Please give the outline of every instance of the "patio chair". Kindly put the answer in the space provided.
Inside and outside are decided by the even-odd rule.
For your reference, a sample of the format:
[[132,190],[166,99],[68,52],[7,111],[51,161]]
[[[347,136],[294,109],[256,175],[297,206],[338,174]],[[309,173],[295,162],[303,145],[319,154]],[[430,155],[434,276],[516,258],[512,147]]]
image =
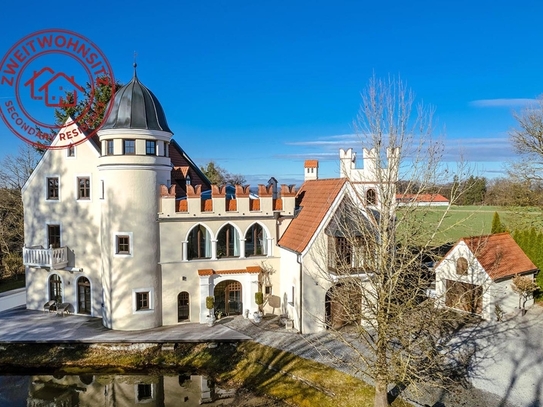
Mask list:
[[56,302],[55,300],[51,300],[47,302],[46,302],[43,307],[44,311],[48,310],[47,311],[49,312],[57,310],[56,309]]
[[61,303],[56,306],[57,315],[59,315],[63,317],[68,314],[73,313],[73,306],[69,303]]

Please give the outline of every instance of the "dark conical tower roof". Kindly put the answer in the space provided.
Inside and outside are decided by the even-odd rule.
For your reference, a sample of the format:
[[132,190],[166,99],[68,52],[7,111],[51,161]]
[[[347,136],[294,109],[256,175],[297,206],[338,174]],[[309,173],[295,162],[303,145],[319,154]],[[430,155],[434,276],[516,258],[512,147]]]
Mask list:
[[118,90],[115,95],[114,100],[109,102],[114,104],[105,111],[110,109],[109,116],[100,130],[113,129],[140,129],[164,131],[172,133],[168,126],[165,114],[160,103],[153,93],[140,82],[134,69],[134,76],[130,82]]

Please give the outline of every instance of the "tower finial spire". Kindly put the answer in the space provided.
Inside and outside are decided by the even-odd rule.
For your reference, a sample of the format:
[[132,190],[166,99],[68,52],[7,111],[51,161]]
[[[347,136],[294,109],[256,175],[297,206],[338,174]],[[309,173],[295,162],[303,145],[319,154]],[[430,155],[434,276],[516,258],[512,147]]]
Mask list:
[[136,73],[137,65],[137,53],[138,52],[134,51],[134,60],[133,64],[134,70],[134,77],[137,77],[137,71]]

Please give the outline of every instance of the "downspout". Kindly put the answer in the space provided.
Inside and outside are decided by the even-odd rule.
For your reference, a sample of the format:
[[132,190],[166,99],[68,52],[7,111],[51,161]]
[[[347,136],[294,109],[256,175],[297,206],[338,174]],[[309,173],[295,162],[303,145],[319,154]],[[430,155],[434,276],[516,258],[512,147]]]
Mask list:
[[303,289],[303,282],[302,261],[302,255],[298,253],[297,258],[297,262],[299,265],[299,277],[300,275],[299,282],[300,286],[299,287],[299,333],[302,334],[302,324],[303,320],[302,316],[303,312],[303,301],[302,297]]

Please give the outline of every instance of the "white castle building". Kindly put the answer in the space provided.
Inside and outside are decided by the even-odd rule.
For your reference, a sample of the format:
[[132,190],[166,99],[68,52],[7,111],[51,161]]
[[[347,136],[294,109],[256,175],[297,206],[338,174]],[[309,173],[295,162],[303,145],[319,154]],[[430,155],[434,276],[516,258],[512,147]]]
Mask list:
[[[356,169],[353,150],[340,151],[340,179],[318,179],[318,161],[308,160],[305,164],[305,182],[297,192],[292,185],[278,185],[272,177],[268,185],[258,185],[258,194],[250,194],[248,186],[224,187],[212,186],[198,167],[175,141],[159,101],[134,75],[133,79],[116,93],[110,115],[97,135],[80,144],[60,149],[48,149],[23,188],[25,243],[23,258],[26,269],[27,309],[38,310],[55,303],[56,308],[102,318],[104,326],[118,330],[138,330],[189,322],[205,322],[210,311],[206,308],[206,297],[214,297],[214,310],[231,315],[252,315],[258,309],[254,293],[264,293],[264,311],[288,315],[295,328],[303,332],[314,332],[326,329],[326,324],[315,322],[333,319],[326,294],[332,288],[329,280],[316,278],[318,248],[327,239],[339,239],[330,234],[328,226],[345,198],[357,203],[361,211],[380,210],[379,181],[375,176],[375,151],[363,150],[364,168]],[[83,136],[75,123],[58,134],[51,146],[60,147]],[[389,179],[394,170],[380,169]]]

